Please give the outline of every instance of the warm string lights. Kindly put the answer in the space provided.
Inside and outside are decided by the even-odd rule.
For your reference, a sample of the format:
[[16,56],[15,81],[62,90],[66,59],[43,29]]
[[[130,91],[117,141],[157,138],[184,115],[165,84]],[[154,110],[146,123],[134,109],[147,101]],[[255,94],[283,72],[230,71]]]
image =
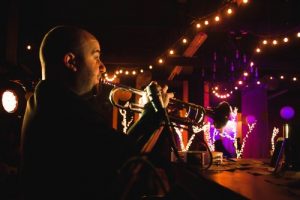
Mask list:
[[182,129],[179,129],[175,123],[173,123],[174,127],[174,129],[179,139],[181,151],[186,151],[182,136]]
[[[211,126],[210,122],[204,123],[203,126],[194,126],[192,127],[193,133],[189,139],[187,145],[185,146],[183,142],[182,135],[182,130],[180,129],[176,126],[174,126],[175,131],[178,136],[180,143],[180,147],[182,151],[188,151],[197,133],[203,131],[205,141],[206,141],[211,152],[215,150],[215,145],[214,145],[216,138],[217,135],[228,138],[233,141],[237,140],[236,139],[236,120],[237,110],[236,106],[233,110],[232,108],[231,118],[228,122],[224,128],[225,131],[220,132],[215,128],[214,127],[211,129],[212,126]],[[226,132],[226,130],[229,130],[233,132],[233,136]],[[211,132],[212,130],[212,138],[211,136]]]
[[[159,67],[167,63],[167,58],[175,56],[182,55],[181,51],[186,48],[189,43],[191,38],[197,33],[195,32],[204,31],[208,28],[219,24],[227,18],[233,15],[239,6],[248,4],[248,0],[229,0],[220,8],[216,11],[205,16],[199,18],[191,22],[191,27],[189,27],[185,34],[179,39],[164,53],[160,57],[156,59],[154,65],[153,63],[148,65],[148,70],[152,70],[154,66]],[[117,70],[112,74],[106,76],[106,80],[113,80],[117,77],[124,76],[134,76],[139,73],[143,73],[146,68],[147,67],[135,68],[120,66],[118,70]]]
[[271,151],[271,155],[273,155],[275,148],[275,141],[274,143],[275,138],[278,134],[279,132],[279,128],[274,127],[273,130],[271,140],[271,149],[272,147]]
[[266,85],[272,81],[278,81],[279,83],[296,85],[300,82],[298,80],[300,75],[296,74],[284,74],[284,73],[277,75],[265,75],[264,77],[260,77],[259,74],[258,68],[253,61],[249,61],[248,63],[243,66],[244,69],[239,78],[238,77],[232,86],[227,86],[223,84],[215,84],[211,89],[213,95],[218,98],[223,99],[229,98],[233,93],[235,91],[244,89],[254,85],[257,87],[266,87]]
[[245,65],[240,75],[240,76],[235,82],[234,86],[234,90],[241,90],[245,88],[249,87],[249,85],[253,84],[257,86],[261,86],[261,82],[262,83],[259,79],[258,65],[257,67],[254,63],[255,62],[249,61],[247,62],[244,57],[245,63]]
[[192,24],[197,30],[202,30],[211,26],[220,24],[223,20],[224,19],[229,17],[235,13],[236,8],[242,4],[246,4],[249,2],[246,0],[241,1],[239,0],[233,0],[228,2],[215,12],[212,13],[204,17],[202,17],[193,21]]
[[268,76],[268,80],[272,81],[273,80],[277,80],[282,82],[286,81],[284,82],[297,83],[298,83],[298,79],[299,75],[286,75],[283,74],[275,76],[270,75]]
[[[259,43],[255,49],[256,56],[257,55],[261,54],[271,48],[276,48],[300,41],[300,31],[289,31],[289,34],[282,34],[281,36],[277,36],[259,37],[260,38],[258,43]],[[266,84],[267,84],[273,81],[279,81],[277,82],[281,83],[298,84],[299,74],[283,74],[285,73],[274,75],[266,75],[265,74],[264,79],[258,77],[258,71],[257,73],[255,82],[257,85]],[[252,67],[254,64],[252,61],[251,63]],[[255,70],[258,70],[257,66]],[[247,87],[247,84],[243,84],[246,85]]]
[[[229,75],[228,80],[225,84],[224,81],[222,84],[214,83],[211,89],[213,95],[218,98],[223,99],[229,98],[233,93],[235,91],[240,90],[245,87],[249,87],[246,85],[248,84],[254,80],[259,86],[260,82],[259,80],[258,82],[258,70],[257,66],[254,66],[254,63],[248,60],[248,56],[237,49],[236,48],[235,54],[230,56],[234,57],[230,59],[226,57],[223,59],[227,61],[224,63],[225,67],[228,67],[228,71]],[[214,56],[213,62],[216,63],[217,61],[216,57],[217,57],[215,52],[213,58]],[[237,73],[242,74],[238,77],[235,77]],[[216,70],[213,69],[214,74]],[[231,64],[226,64],[229,63]]]
[[291,34],[287,34],[283,36],[276,36],[278,37],[273,36],[262,38],[259,43],[255,49],[255,53],[257,54],[261,54],[262,53],[269,48],[274,48],[289,44],[297,41],[298,43],[300,40],[300,31],[296,31],[298,32],[294,32]]
[[[265,77],[253,80],[247,79],[249,80],[237,80],[236,84],[232,87],[234,88],[232,89],[229,87],[228,86],[229,89],[223,86],[216,86],[211,89],[212,91],[212,93],[216,98],[225,99],[229,98],[234,92],[232,91],[242,90],[249,87],[251,85],[255,85],[258,87],[267,87],[264,85],[268,84],[269,81],[279,81],[279,83],[287,83],[296,85],[299,81],[298,80],[299,75],[286,75],[282,74],[282,75],[273,76],[271,75],[265,76]],[[219,89],[222,88],[222,91]],[[264,78],[268,77],[267,78],[267,79]]]
[[197,133],[204,131],[204,133],[208,131],[209,131],[210,124],[205,124],[202,126],[192,126],[193,133],[189,139],[186,146],[185,146],[183,141],[182,134],[183,129],[178,128],[178,124],[177,126],[175,123],[173,123],[175,132],[178,136],[178,137],[180,144],[181,151],[188,151]]
[[120,67],[116,70],[115,71],[113,74],[109,73],[105,73],[104,76],[106,80],[110,82],[114,82],[115,79],[121,76],[135,77],[136,76],[143,73],[147,70],[151,70],[153,69],[153,65],[150,65],[146,68],[148,69],[144,69],[147,67],[129,67],[125,68],[125,67],[120,68]]
[[236,9],[241,5],[248,4],[248,0],[230,0],[224,5],[216,11],[205,16],[198,18],[191,22],[191,27],[189,27],[186,31],[166,52],[162,53],[162,55],[156,59],[156,64],[160,65],[160,66],[166,63],[167,63],[167,61],[168,57],[172,57],[176,55],[182,55],[181,51],[190,43],[192,39],[198,32],[202,32],[206,30],[208,28],[210,28],[219,24],[225,19],[233,15]]
[[212,88],[212,94],[214,94],[217,98],[224,99],[228,98],[232,95],[230,94],[233,94],[233,90],[227,91],[227,88],[224,88],[223,91],[218,90],[220,89],[220,86],[216,86]]
[[[288,74],[272,75],[265,75],[264,77],[260,77],[259,70],[258,66],[255,66],[253,62],[249,60],[247,66],[244,61],[245,59],[244,57],[241,63],[244,63],[244,70],[238,73],[241,73],[240,78],[238,78],[236,82],[230,87],[226,87],[219,85],[213,85],[211,89],[213,95],[218,98],[223,99],[229,98],[234,91],[243,89],[248,87],[253,84],[255,85],[264,87],[264,84],[268,84],[268,81],[273,80],[277,80],[281,83],[287,83],[293,84],[298,83],[299,75],[297,74],[292,74],[286,75]],[[288,45],[292,43],[299,42],[300,40],[300,30],[296,31],[288,31],[289,34],[283,34],[280,36],[271,36],[265,37],[259,36],[259,43],[255,49],[255,55],[261,54],[271,48],[275,48]],[[216,61],[214,60],[213,67]],[[269,77],[267,80],[264,78]]]
[[189,140],[186,146],[184,145],[182,137],[182,130],[181,130],[175,126],[175,131],[179,138],[181,150],[184,151],[188,151],[190,146],[192,143],[195,136],[197,132],[203,131],[205,140],[207,143],[210,150],[211,151],[215,151],[215,146],[214,144],[216,140],[216,136],[221,136],[219,137],[227,138],[231,141],[232,141],[235,148],[236,157],[241,158],[247,139],[255,127],[257,122],[258,121],[256,121],[252,123],[248,123],[248,130],[243,140],[241,147],[241,149],[238,149],[237,130],[237,124],[236,120],[237,112],[238,109],[235,107],[232,111],[230,115],[231,117],[224,128],[223,128],[222,132],[211,126],[209,122],[205,124],[201,127],[197,127],[196,129],[192,129],[195,131],[189,139]]
[[123,127],[123,133],[127,134],[127,130],[130,125],[133,121],[133,117],[131,117],[131,118],[128,122],[127,119],[127,111],[124,109],[119,109],[119,111],[123,118],[122,123],[121,123]]
[[192,135],[188,141],[187,145],[186,146],[185,151],[188,151],[190,146],[191,146],[192,143],[196,135],[195,133],[193,134]]
[[248,137],[255,127],[256,123],[256,121],[251,124],[248,123],[247,126],[248,124],[248,130],[244,138],[243,139],[242,146],[241,144],[241,148],[240,151],[237,147],[238,145],[236,140],[235,145],[237,158],[241,158],[241,157],[243,153],[244,148]]
[[207,123],[208,129],[207,127],[204,131],[204,138],[207,143],[210,150],[211,151],[215,151],[214,141],[214,137],[209,136],[211,135],[210,132],[210,122]]
[[203,125],[199,127],[200,126],[192,126],[193,133],[188,142],[186,148],[187,152],[189,149],[189,148],[191,145],[195,136],[196,136],[196,134],[202,131],[205,133],[205,132],[209,131],[210,124],[208,123],[204,123]]

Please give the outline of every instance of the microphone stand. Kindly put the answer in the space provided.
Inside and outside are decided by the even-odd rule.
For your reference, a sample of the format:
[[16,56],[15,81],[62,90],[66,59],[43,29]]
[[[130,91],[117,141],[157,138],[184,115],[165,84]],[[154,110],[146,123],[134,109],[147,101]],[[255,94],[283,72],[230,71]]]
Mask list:
[[273,174],[277,174],[279,173],[283,170],[287,168],[290,163],[289,162],[289,157],[288,153],[290,153],[287,151],[289,147],[289,128],[288,124],[284,124],[283,129],[283,131],[284,139],[281,145],[280,151],[277,158],[275,167],[273,172],[275,173]]

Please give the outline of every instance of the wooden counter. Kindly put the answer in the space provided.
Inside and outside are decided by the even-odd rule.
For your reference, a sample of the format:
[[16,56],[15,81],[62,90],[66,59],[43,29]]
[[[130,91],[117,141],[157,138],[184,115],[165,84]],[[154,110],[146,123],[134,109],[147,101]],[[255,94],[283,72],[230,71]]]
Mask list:
[[177,182],[185,191],[196,199],[202,197],[208,198],[206,197],[216,198],[220,196],[224,199],[233,199],[274,200],[291,200],[300,199],[300,171],[283,171],[279,174],[274,174],[271,167],[268,164],[261,161],[240,159],[238,160],[225,162],[221,165],[217,166],[213,165],[207,170],[202,170],[198,167],[192,166],[187,167],[184,165],[173,165],[176,172]]

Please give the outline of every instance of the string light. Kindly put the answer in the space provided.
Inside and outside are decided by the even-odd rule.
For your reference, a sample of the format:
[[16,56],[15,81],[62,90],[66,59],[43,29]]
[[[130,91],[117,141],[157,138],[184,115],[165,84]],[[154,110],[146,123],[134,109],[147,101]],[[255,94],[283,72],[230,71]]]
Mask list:
[[217,98],[224,99],[231,97],[230,96],[233,92],[234,91],[230,91],[228,94],[228,92],[220,93],[214,90],[212,92]]
[[132,123],[133,119],[133,117],[131,117],[131,118],[127,123],[127,111],[124,109],[119,109],[119,111],[123,118],[122,123],[121,123],[123,127],[123,133],[127,134],[127,130],[131,123]]
[[160,57],[156,59],[156,62],[160,65],[164,65],[162,64],[167,63],[166,58],[167,60],[169,56],[177,55],[181,55],[179,48],[180,49],[184,50],[183,49],[182,47],[188,45],[191,40],[188,38],[193,38],[193,36],[191,36],[196,34],[194,30],[195,28],[200,31],[201,30],[202,32],[204,27],[209,27],[214,24],[216,25],[223,21],[222,19],[226,17],[231,16],[234,12],[234,10],[242,4],[247,4],[248,2],[249,1],[245,2],[240,0],[229,0],[229,1],[216,11],[205,16],[197,19],[191,22],[192,27],[191,27],[187,29],[185,34],[180,37],[172,46],[168,51],[163,53]]
[[[294,82],[294,83],[298,81],[298,76],[294,75],[291,76],[282,74],[283,75],[279,75],[277,79],[278,80],[282,82],[284,81],[287,82]],[[274,80],[272,81],[276,80],[276,77],[271,75],[270,74],[268,79],[270,80]]]
[[190,146],[192,143],[196,134],[202,131],[206,132],[209,131],[209,127],[210,125],[204,123],[202,126],[192,126],[193,133],[189,140],[188,141],[187,146],[186,144],[185,150],[188,151]]
[[108,76],[110,75],[106,74],[104,76],[106,80],[106,81],[113,82],[114,82],[114,81],[117,77],[117,75],[115,74],[110,77]]
[[[204,131],[204,133],[209,131],[210,124],[205,124],[198,126],[192,126],[193,133],[189,139],[186,146],[184,144],[182,136],[182,129],[179,129],[177,124],[173,123],[174,125],[174,129],[176,133],[178,136],[180,144],[181,151],[188,151],[197,133]],[[183,126],[182,124],[181,126]]]
[[32,47],[29,43],[26,47],[26,48],[28,51],[32,50]]
[[256,120],[254,123],[250,124],[248,122],[247,126],[248,124],[248,130],[244,138],[243,139],[242,146],[241,144],[241,148],[240,151],[237,147],[237,141],[235,142],[236,152],[237,158],[241,158],[247,139],[248,138],[250,134],[253,130],[256,124]]
[[248,61],[248,62],[244,64],[243,68],[245,68],[240,76],[235,83],[230,86],[231,85],[221,84],[223,85],[219,84],[214,85],[211,89],[212,93],[216,98],[225,99],[230,97],[233,93],[233,91],[239,90],[243,90],[244,88],[248,88],[251,84],[251,86],[262,87],[267,87],[269,81],[264,78],[266,77],[270,77],[267,79],[274,81],[278,80],[282,83],[291,83],[295,85],[298,83],[298,78],[300,75],[296,74],[281,74],[276,76],[268,75],[264,75],[264,77],[260,78],[258,74],[258,68],[253,61]]
[[210,135],[210,126],[211,126],[209,122],[207,124],[208,128],[205,129],[204,134],[205,140],[207,143],[210,150],[211,151],[215,151],[214,140],[215,140],[214,133],[212,138]]
[[194,139],[196,134],[195,133],[193,134],[192,135],[189,140],[186,146],[185,151],[188,151],[190,146],[192,143]]
[[266,49],[268,47],[278,47],[280,46],[289,44],[293,42],[299,41],[300,37],[300,32],[294,32],[291,34],[285,34],[285,36],[269,36],[265,38],[261,37],[259,38],[262,38],[259,43],[255,49],[256,54],[257,53],[261,53],[262,51],[262,49]]
[[[207,15],[197,19],[192,22],[192,28],[186,31],[186,34],[180,38],[181,43],[175,43],[168,51],[164,56],[164,54],[158,59],[157,60],[157,64],[162,65],[165,63],[168,56],[172,56],[176,54],[180,56],[180,52],[179,49],[182,45],[186,45],[190,42],[188,38],[192,38],[191,33],[195,35],[195,31],[192,31],[194,26],[198,29],[201,29],[202,32],[204,27],[209,27],[214,24],[220,24],[221,21],[225,21],[222,19],[232,15],[234,12],[240,5],[249,3],[247,2],[249,1],[237,0],[229,0],[220,8],[215,12],[211,13]],[[118,67],[123,69],[122,71],[120,70],[115,72],[114,75],[119,76],[123,75],[130,76],[128,75],[134,76],[138,74],[138,70],[141,74],[142,72],[143,71],[136,68],[132,69],[127,67]],[[216,92],[214,93],[216,97],[225,99],[226,98],[230,97],[233,91],[227,90],[230,92]],[[149,65],[149,69],[151,70],[153,69],[153,65]],[[110,78],[111,81],[114,78]]]
[[173,55],[174,54],[174,50],[171,49],[169,52],[170,55]]
[[211,24],[212,21],[217,22],[214,24],[217,24],[224,18],[233,14],[233,8],[235,8],[241,5],[242,4],[247,4],[248,2],[248,1],[246,2],[238,0],[233,0],[231,1],[230,1],[224,5],[215,12],[211,13],[208,15],[197,19],[192,22],[192,25],[196,27],[198,29],[202,28],[201,24],[204,24],[206,28],[207,27]]
[[178,136],[180,143],[180,147],[182,151],[185,151],[185,147],[183,141],[182,135],[182,131],[179,129],[175,123],[173,123],[174,127],[174,129],[176,133]]
[[[115,70],[116,71],[112,74],[106,73],[104,75],[106,80],[110,82],[113,82],[116,78],[121,76],[123,75],[131,77],[138,76],[136,75],[144,73],[145,70],[143,68],[139,67],[131,67],[123,68],[119,67],[119,69]],[[152,70],[153,66],[151,65],[148,66],[149,70]]]
[[271,155],[273,155],[275,149],[275,145],[274,141],[276,136],[277,136],[279,132],[279,128],[274,127],[273,130],[271,140],[271,149],[272,147],[271,151]]
[[159,64],[163,64],[164,62],[165,61],[161,58],[159,58],[158,61]]

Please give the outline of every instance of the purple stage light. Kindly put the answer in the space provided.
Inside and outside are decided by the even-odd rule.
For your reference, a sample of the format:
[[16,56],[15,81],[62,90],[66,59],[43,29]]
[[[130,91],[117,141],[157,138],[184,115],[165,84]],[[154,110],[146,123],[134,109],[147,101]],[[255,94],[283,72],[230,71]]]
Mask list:
[[249,124],[253,124],[256,120],[255,116],[251,115],[247,115],[249,116],[246,116],[246,122]]
[[283,119],[288,120],[292,119],[293,118],[295,113],[294,108],[293,108],[289,106],[286,106],[282,107],[280,111],[280,115]]

